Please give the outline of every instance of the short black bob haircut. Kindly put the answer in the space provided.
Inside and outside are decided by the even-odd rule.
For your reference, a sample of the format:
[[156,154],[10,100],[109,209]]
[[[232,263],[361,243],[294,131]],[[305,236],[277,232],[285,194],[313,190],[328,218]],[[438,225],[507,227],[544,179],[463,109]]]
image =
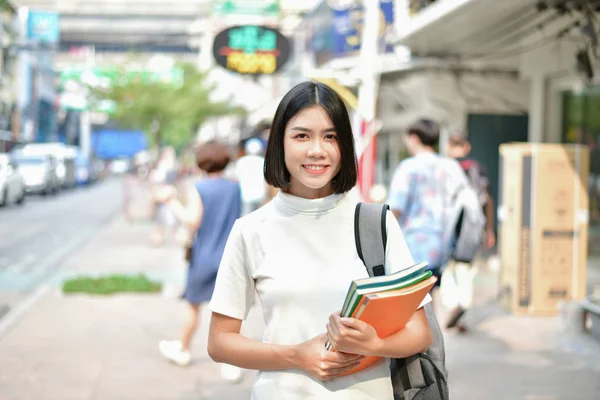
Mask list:
[[283,98],[277,108],[272,125],[265,155],[264,172],[265,181],[273,186],[285,190],[290,188],[290,174],[285,165],[284,150],[284,136],[287,123],[297,114],[308,107],[319,106],[326,111],[331,119],[338,137],[338,143],[340,151],[340,170],[331,183],[335,193],[340,194],[347,192],[356,185],[357,177],[357,164],[353,134],[347,109],[343,101],[335,91],[326,85],[320,83],[307,81],[299,84],[290,90]]
[[420,119],[411,125],[408,130],[408,135],[413,134],[417,136],[423,145],[431,147],[435,147],[439,143],[440,132],[439,125],[435,121],[428,119],[422,118],[424,119]]

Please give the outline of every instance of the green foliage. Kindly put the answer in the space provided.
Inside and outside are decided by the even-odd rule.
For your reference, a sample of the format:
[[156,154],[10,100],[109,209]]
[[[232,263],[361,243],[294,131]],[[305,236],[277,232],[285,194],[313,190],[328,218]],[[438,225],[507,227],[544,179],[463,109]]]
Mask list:
[[13,7],[8,0],[0,0],[0,9],[3,11],[15,12]]
[[92,89],[93,97],[96,101],[109,100],[115,102],[116,110],[110,117],[119,123],[123,128],[132,129],[140,129],[147,133],[155,146],[170,145],[180,149],[186,146],[194,136],[200,126],[209,118],[230,115],[242,115],[246,110],[231,106],[229,101],[214,102],[209,99],[216,86],[206,83],[206,74],[199,71],[194,65],[187,64],[177,66],[183,70],[184,84],[179,86],[169,82],[152,81],[147,79],[128,79],[107,89]]
[[118,275],[111,275],[104,277],[99,277],[95,278],[89,277],[80,277],[68,280],[64,282],[62,287],[63,293],[82,293],[98,295],[106,295],[125,292],[144,293],[150,292],[151,293],[159,292],[162,288],[162,284],[157,282],[152,281],[142,274],[136,276]]

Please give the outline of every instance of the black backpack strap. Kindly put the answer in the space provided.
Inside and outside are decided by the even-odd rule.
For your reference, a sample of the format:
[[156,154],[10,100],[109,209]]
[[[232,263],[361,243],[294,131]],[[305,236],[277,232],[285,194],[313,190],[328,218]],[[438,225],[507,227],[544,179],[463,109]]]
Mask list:
[[357,252],[367,269],[369,276],[379,276],[385,274],[385,260],[387,237],[386,216],[390,206],[383,204],[358,203],[355,209],[354,227]]

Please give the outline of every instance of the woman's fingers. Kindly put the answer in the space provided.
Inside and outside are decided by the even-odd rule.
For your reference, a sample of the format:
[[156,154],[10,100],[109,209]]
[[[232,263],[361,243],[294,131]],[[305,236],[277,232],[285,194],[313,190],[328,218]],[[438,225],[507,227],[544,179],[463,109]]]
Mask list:
[[325,375],[323,380],[329,380],[339,376],[350,371],[355,368],[361,363],[357,362],[356,362],[349,365],[343,367],[337,368],[333,368],[326,371],[324,371]]
[[340,352],[327,352],[325,355],[325,359],[324,361],[332,363],[345,365],[351,363],[362,360],[364,356],[356,354],[352,354]]

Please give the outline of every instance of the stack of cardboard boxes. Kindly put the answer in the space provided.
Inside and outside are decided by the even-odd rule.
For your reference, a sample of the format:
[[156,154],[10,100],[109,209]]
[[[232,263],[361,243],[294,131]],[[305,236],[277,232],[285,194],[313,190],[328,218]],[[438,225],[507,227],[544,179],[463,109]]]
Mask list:
[[501,293],[504,306],[516,315],[555,315],[558,311],[558,303],[582,300],[585,295],[589,209],[588,187],[589,165],[589,153],[586,146],[572,145],[521,143],[500,145],[500,182],[498,215],[500,226],[499,248],[502,266],[501,279]]

